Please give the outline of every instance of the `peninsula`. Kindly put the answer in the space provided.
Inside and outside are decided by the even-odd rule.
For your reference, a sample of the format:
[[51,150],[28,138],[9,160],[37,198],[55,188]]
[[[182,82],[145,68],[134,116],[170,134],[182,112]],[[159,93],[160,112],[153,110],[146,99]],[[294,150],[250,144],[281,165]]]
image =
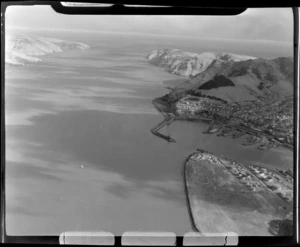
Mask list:
[[278,235],[281,222],[288,221],[292,224],[293,208],[293,176],[286,173],[273,170],[252,165],[244,164],[222,156],[213,154],[203,150],[197,150],[188,157],[185,163],[185,175],[186,190],[194,226],[198,231],[215,233],[234,232],[241,236],[259,236]]

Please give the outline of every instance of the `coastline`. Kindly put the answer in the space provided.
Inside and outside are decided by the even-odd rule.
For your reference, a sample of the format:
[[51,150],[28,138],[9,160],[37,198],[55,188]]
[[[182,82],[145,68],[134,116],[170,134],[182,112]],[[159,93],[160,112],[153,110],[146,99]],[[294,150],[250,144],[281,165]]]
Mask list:
[[[247,143],[241,144],[246,147],[254,145],[259,143],[258,149],[263,150],[273,148],[277,146],[281,146],[292,153],[294,148],[292,144],[285,143],[282,141],[276,139],[266,130],[262,130],[251,128],[247,126],[242,123],[234,125],[227,124],[217,119],[212,118],[199,115],[198,116],[190,115],[178,115],[174,107],[173,103],[166,102],[163,98],[164,96],[162,97],[155,98],[152,102],[155,107],[164,117],[166,122],[172,118],[172,123],[174,120],[191,121],[197,122],[198,121],[206,123],[209,125],[207,130],[202,133],[207,134],[214,134],[219,132],[218,136],[220,137],[224,136],[227,137],[231,136],[231,138],[236,139],[246,135],[257,137],[258,140],[254,143]],[[228,129],[228,128],[232,129],[231,133],[226,134],[222,134],[223,129]],[[158,133],[150,131],[155,135]]]
[[[189,216],[192,229],[196,232],[221,232],[229,229],[242,235],[277,235],[272,228],[270,224],[275,224],[276,219],[281,217],[282,211],[281,207],[289,209],[282,214],[289,215],[293,213],[290,209],[290,195],[293,191],[292,185],[288,186],[288,190],[279,192],[275,192],[271,189],[273,185],[267,184],[258,179],[257,174],[253,173],[251,169],[258,166],[241,163],[221,155],[214,154],[204,150],[199,149],[193,152],[185,159],[182,170],[187,209]],[[247,140],[244,146],[251,146],[259,143],[258,149],[263,150],[279,146],[289,151],[293,151],[293,147],[274,139],[270,134],[262,130],[249,128],[242,123],[234,125],[227,124],[217,119],[201,116],[195,116],[190,114],[184,115],[178,115],[175,109],[175,100],[166,95],[152,100],[154,107],[164,116],[164,120],[151,129],[152,133],[157,136],[168,141],[168,137],[161,134],[159,130],[166,125],[178,120],[182,121],[203,122],[209,125],[207,130],[202,133],[207,134],[214,134],[218,132],[217,136],[224,136],[236,139],[246,135],[249,137],[256,138],[257,142],[251,143]],[[205,176],[211,185],[201,184],[196,180],[192,183],[188,173],[190,169],[189,161],[196,153],[203,152],[216,157],[219,161],[223,160],[236,166],[241,167],[256,184],[260,184],[260,190],[256,191],[252,191],[246,186],[235,177],[235,174],[230,174],[228,166],[221,162],[214,168],[215,164],[211,164],[211,168],[206,167],[194,171],[194,176]],[[263,167],[261,169],[266,170],[272,174],[276,174],[284,178],[283,174],[286,170],[274,170]],[[223,186],[219,186],[219,179],[223,180],[227,175],[230,182],[225,182]],[[272,182],[280,187],[284,186],[282,181]],[[213,227],[220,219],[223,223],[219,226]],[[216,192],[214,196],[206,196],[213,187],[212,195]],[[231,129],[230,133],[225,135],[226,129]],[[224,201],[228,202],[228,207],[223,205]],[[255,220],[259,222],[259,227],[256,227]],[[253,212],[247,210],[248,204]],[[233,182],[233,191],[230,191],[231,185]],[[206,218],[209,223],[203,224]],[[197,165],[202,167],[201,162]],[[230,198],[234,198],[232,203]],[[220,205],[218,201],[223,201]]]
[[183,174],[184,186],[186,202],[187,207],[190,221],[192,229],[196,232],[197,232],[201,233],[200,229],[197,228],[195,221],[195,217],[193,215],[192,209],[190,201],[188,188],[187,183],[187,174],[186,176],[187,165],[186,165],[188,160],[189,160],[194,153],[191,153],[185,160],[183,166]]

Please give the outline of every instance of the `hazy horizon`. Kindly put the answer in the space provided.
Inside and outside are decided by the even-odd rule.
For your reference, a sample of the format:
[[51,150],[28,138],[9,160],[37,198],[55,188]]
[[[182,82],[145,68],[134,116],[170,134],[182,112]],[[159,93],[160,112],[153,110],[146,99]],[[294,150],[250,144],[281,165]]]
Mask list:
[[293,16],[291,8],[282,8],[248,9],[240,15],[234,16],[151,16],[135,15],[131,16],[121,15],[104,15],[100,16],[90,15],[84,16],[74,15],[64,15],[56,13],[50,6],[9,6],[5,14],[6,24],[6,31],[10,32],[17,29],[28,30],[42,30],[57,31],[80,32],[104,32],[136,34],[182,37],[210,40],[229,40],[259,42],[266,42],[288,44],[293,43]]

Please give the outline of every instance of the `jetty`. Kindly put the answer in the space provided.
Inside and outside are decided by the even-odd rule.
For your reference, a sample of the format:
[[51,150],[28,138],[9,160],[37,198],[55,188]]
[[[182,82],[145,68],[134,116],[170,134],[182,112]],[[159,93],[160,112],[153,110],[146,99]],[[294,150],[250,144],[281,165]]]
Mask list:
[[151,129],[152,134],[153,134],[169,142],[176,142],[175,139],[174,139],[169,136],[163,134],[159,132],[160,130],[161,129],[167,125],[169,125],[174,121],[174,117],[167,115],[167,116],[163,121],[159,123]]
[[162,110],[158,104],[154,99],[152,102],[156,109],[164,116],[164,120],[152,128],[151,129],[151,133],[158,137],[163,139],[169,142],[176,142],[175,139],[174,139],[167,135],[165,135],[160,132],[159,132],[163,127],[168,126],[175,120],[175,116],[172,116],[170,113],[162,111]]

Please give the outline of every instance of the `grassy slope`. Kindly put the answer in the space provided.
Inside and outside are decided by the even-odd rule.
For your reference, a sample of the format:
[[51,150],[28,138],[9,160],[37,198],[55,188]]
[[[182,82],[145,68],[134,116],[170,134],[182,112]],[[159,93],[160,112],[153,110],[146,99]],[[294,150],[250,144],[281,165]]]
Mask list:
[[170,99],[177,99],[188,94],[191,89],[196,90],[211,80],[213,83],[215,75],[223,75],[227,79],[231,80],[236,86],[222,86],[222,83],[217,87],[207,90],[199,90],[203,93],[212,96],[216,96],[228,101],[235,101],[252,100],[259,96],[267,95],[276,92],[282,95],[291,95],[293,92],[293,66],[292,59],[288,58],[278,58],[273,60],[258,59],[239,62],[233,62],[221,66],[217,64],[214,64],[209,67],[203,72],[195,76],[175,87],[170,93]]

